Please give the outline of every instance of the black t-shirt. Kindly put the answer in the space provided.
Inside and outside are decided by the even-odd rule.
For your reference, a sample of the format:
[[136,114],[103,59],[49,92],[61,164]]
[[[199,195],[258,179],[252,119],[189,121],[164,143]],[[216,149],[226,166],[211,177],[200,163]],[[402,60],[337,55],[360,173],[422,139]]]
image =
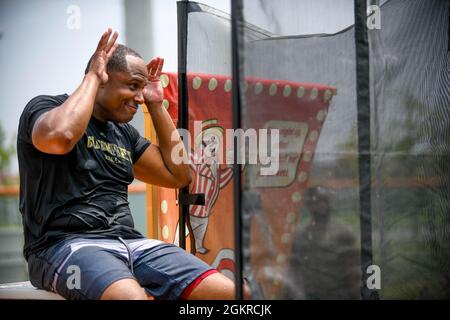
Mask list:
[[139,132],[129,124],[103,123],[92,117],[83,136],[69,153],[64,155],[54,155],[41,152],[33,146],[31,137],[34,124],[40,115],[62,104],[69,96],[65,94],[56,96],[37,96],[29,102],[22,113],[19,124],[17,143],[20,179],[20,209],[23,219],[25,241],[24,254],[27,259],[29,255],[63,238],[72,236],[141,238],[144,236],[135,229],[128,202],[127,186],[133,181],[133,165],[139,158],[150,144],[148,140],[140,136]]

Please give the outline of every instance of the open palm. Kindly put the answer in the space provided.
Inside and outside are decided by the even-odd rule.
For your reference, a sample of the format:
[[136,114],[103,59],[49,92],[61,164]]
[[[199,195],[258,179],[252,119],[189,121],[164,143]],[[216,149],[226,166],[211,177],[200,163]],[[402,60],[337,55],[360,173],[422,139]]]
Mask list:
[[109,60],[116,49],[118,45],[116,41],[118,37],[117,31],[112,34],[111,28],[108,28],[108,30],[104,32],[101,38],[97,47],[96,51],[93,56],[90,65],[90,71],[94,72],[99,78],[103,84],[108,81],[107,66]]
[[158,105],[162,103],[164,94],[163,95],[163,90],[162,85],[160,79],[164,62],[164,58],[156,57],[149,62],[147,66],[148,74],[148,80],[146,85],[143,91],[144,100],[147,105],[158,104]]

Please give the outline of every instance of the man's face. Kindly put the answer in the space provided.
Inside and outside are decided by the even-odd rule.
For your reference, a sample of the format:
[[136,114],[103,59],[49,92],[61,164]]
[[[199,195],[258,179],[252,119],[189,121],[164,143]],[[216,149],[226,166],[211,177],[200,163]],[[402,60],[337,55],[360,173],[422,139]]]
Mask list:
[[140,58],[129,55],[126,58],[128,67],[126,71],[108,72],[109,79],[105,85],[99,88],[94,111],[94,115],[101,120],[106,121],[111,121],[117,123],[123,123],[131,121],[138,109],[140,104],[144,103],[142,92],[145,86],[147,77],[147,69],[144,61]]

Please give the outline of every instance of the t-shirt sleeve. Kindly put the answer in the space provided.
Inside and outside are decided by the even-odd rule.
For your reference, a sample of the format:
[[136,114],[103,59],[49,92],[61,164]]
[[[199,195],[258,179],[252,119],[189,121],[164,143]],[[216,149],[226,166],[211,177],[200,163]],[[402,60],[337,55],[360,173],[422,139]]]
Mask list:
[[141,136],[137,129],[136,130],[133,126],[129,125],[130,132],[132,141],[133,150],[132,157],[133,163],[136,163],[138,160],[142,155],[146,149],[150,146],[151,142],[147,139]]
[[35,124],[38,118],[43,114],[51,110],[59,105],[55,100],[48,98],[44,96],[38,96],[30,101],[25,108],[23,112],[20,121],[18,136],[29,143],[32,143],[32,131]]

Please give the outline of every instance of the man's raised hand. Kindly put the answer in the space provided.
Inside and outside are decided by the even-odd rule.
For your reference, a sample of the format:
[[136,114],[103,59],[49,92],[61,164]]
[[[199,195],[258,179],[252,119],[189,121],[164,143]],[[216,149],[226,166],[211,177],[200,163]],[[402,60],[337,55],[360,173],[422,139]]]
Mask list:
[[118,37],[117,31],[112,34],[112,29],[108,27],[108,30],[104,32],[99,42],[96,50],[92,58],[90,65],[89,72],[92,72],[97,75],[103,85],[105,83],[108,81],[107,64],[112,55],[116,49],[118,45],[116,41]]
[[149,106],[153,104],[157,104],[159,105],[162,103],[164,95],[163,90],[160,79],[161,74],[164,63],[164,59],[159,57],[155,57],[149,62],[147,66],[148,76],[147,83],[143,91],[143,94],[146,105]]

